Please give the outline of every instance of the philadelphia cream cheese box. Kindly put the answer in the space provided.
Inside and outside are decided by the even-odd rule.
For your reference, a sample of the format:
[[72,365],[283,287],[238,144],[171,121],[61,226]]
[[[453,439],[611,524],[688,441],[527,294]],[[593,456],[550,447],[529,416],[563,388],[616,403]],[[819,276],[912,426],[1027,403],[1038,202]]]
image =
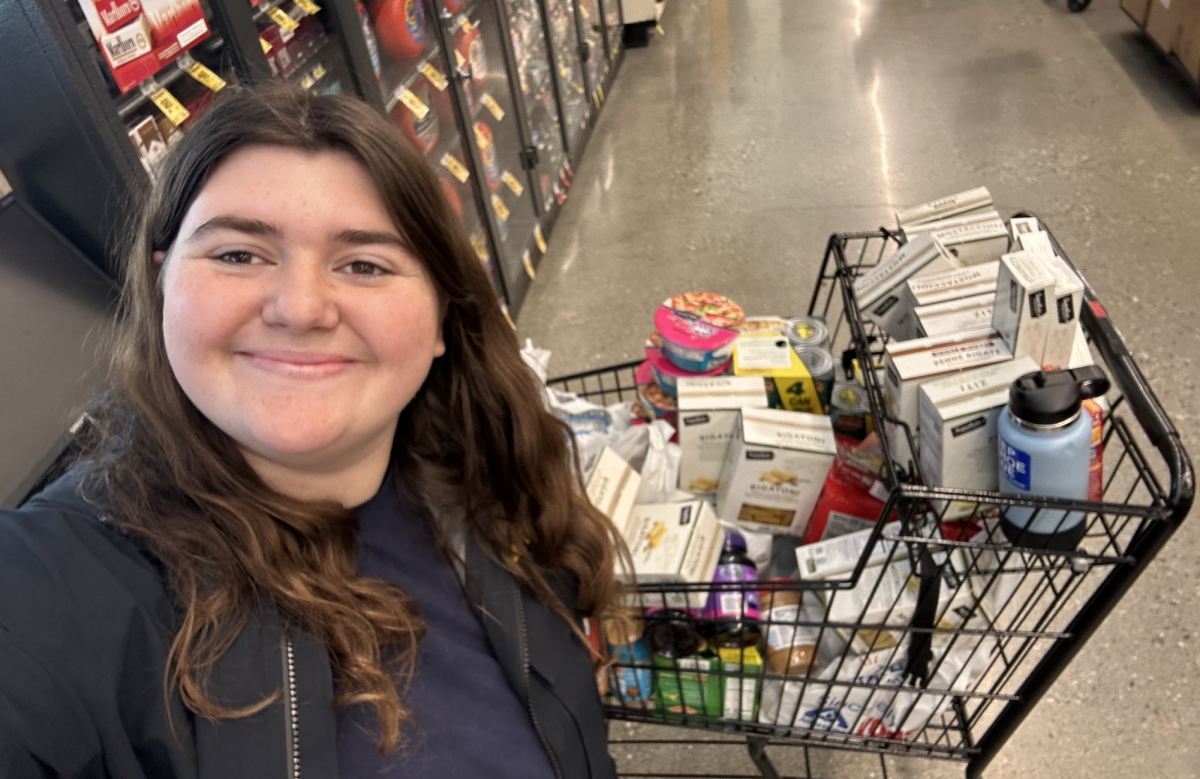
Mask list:
[[[707,501],[696,500],[679,503],[638,505],[633,507],[624,533],[638,582],[680,584],[712,582],[724,537],[720,524]],[[703,609],[709,595],[705,590],[684,595],[668,596],[668,605]],[[622,577],[628,580],[627,572],[622,572]],[[672,596],[677,602],[671,604]]]
[[927,233],[920,233],[854,281],[853,289],[860,309],[866,317],[874,321],[890,335],[903,332],[910,326],[911,310],[901,305],[905,282],[914,276],[962,268],[960,263],[944,254],[939,244]]
[[[921,472],[926,486],[989,491],[998,490],[997,416],[1007,404],[1009,389],[1013,381],[1027,373],[1039,371],[1039,367],[1030,357],[1024,357],[925,383],[919,388],[920,404],[920,452]],[[950,502],[942,519],[959,519],[975,512],[977,504],[973,502]],[[934,508],[940,512],[943,506],[939,505]]]
[[[884,393],[889,415],[907,424],[911,431],[914,445],[918,445],[919,400],[918,387],[925,382],[963,371],[1011,360],[1012,355],[1000,335],[989,327],[948,335],[888,343],[884,358]],[[917,453],[910,450],[908,441],[901,426],[888,423],[886,427],[893,458],[906,468],[917,463]]]
[[681,457],[678,488],[700,494],[713,493],[719,485],[721,470],[732,433],[742,407],[766,408],[768,404],[764,380],[759,377],[720,376],[708,378],[692,378],[682,377],[677,381],[678,397],[678,438],[681,449]]
[[726,522],[737,522],[752,531],[799,535],[803,534],[837,451],[830,417],[824,415],[768,409],[743,408],[735,427],[722,470],[716,501],[718,515]]
[[588,478],[585,489],[590,502],[611,520],[619,531],[623,533],[641,483],[641,475],[635,470],[611,448],[604,446]]
[[993,328],[999,333],[1014,356],[1029,356],[1041,365],[1047,334],[1053,320],[1050,309],[1054,294],[1055,278],[1035,253],[1022,251],[1002,256],[997,283],[992,323]]

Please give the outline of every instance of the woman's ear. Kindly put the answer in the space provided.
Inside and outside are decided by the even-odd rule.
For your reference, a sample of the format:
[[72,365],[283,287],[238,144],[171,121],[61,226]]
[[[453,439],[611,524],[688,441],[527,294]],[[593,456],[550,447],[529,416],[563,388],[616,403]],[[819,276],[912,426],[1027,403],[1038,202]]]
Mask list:
[[161,269],[166,257],[166,251],[154,251],[152,254],[152,262],[155,267]]

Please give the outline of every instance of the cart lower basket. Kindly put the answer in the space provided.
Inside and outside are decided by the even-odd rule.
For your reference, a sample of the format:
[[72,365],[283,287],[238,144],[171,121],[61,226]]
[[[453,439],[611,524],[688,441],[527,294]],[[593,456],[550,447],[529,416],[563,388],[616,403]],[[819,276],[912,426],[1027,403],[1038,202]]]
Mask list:
[[[715,744],[746,743],[756,770],[765,777],[778,776],[764,750],[775,745],[839,750],[964,761],[968,777],[977,777],[1187,515],[1194,494],[1191,465],[1177,434],[1092,289],[1086,286],[1080,320],[1094,358],[1113,381],[1103,431],[1103,495],[1093,503],[922,487],[919,464],[895,461],[887,434],[882,437],[886,505],[854,570],[836,578],[713,585],[640,585],[636,605],[663,629],[709,637],[725,628],[700,618],[691,606],[710,597],[759,598],[796,607],[763,611],[760,636],[786,642],[802,635],[815,647],[812,659],[768,665],[752,639],[706,659],[637,656],[620,650],[607,674],[606,713],[611,720],[673,726],[668,744],[687,744],[696,760],[659,776],[711,776],[702,750]],[[887,338],[859,309],[852,283],[906,241],[903,234],[884,230],[831,236],[807,313],[826,318],[834,352],[855,359],[874,421],[894,436],[912,438],[915,432],[887,413],[878,368]],[[1001,530],[999,519],[1015,508],[1062,517],[1084,515],[1085,535],[1072,549],[1049,549]],[[551,380],[550,385],[604,405],[636,399],[635,362]],[[646,735],[625,743],[661,743]]]

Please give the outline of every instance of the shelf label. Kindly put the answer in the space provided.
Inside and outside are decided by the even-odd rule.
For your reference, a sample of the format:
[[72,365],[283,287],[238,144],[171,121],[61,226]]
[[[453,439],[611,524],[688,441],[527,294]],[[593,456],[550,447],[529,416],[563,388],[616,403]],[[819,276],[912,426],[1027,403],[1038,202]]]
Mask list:
[[398,100],[410,109],[418,121],[423,121],[429,111],[429,107],[407,87],[402,87],[398,94]]
[[259,39],[261,47],[264,54],[268,53],[272,50],[272,46],[264,39],[260,37]]
[[312,72],[312,76],[315,81],[320,79],[326,74],[326,70],[323,64],[318,64],[316,68]]
[[464,33],[469,34],[473,32],[476,28],[465,14],[460,19],[459,25]]
[[599,108],[600,106],[600,101],[598,92],[594,92],[592,96],[594,107]]
[[598,86],[598,90],[601,102],[604,102],[605,98],[604,90],[602,85]]
[[484,264],[488,263],[490,257],[485,238],[477,235],[471,239],[472,245],[479,260]]
[[178,127],[188,120],[190,113],[166,88],[160,88],[149,96],[151,101],[158,107],[169,120]]
[[315,82],[314,76],[310,73],[301,80],[300,85],[303,89],[307,90],[311,88]]
[[519,197],[523,194],[523,187],[517,179],[509,171],[505,170],[501,177],[503,181],[516,196]]
[[434,66],[430,63],[425,63],[419,70],[433,86],[440,91],[444,91],[448,87],[448,82],[445,76]]
[[466,64],[466,61],[462,53],[456,49],[455,52],[456,63],[459,68],[463,68]]
[[531,280],[535,279],[536,275],[531,259],[530,251],[526,250],[523,256],[523,266],[527,274]]
[[218,92],[228,84],[214,72],[201,63],[193,61],[190,65],[186,65],[186,72],[204,86],[214,92]]
[[315,15],[320,11],[320,7],[311,0],[294,0],[295,4],[301,8],[307,15]]
[[545,254],[547,247],[540,225],[535,228],[534,234],[535,242],[541,253]]
[[487,108],[497,121],[503,120],[505,113],[504,111],[494,98],[491,97],[489,93],[484,93],[480,99],[481,103]]
[[293,32],[299,27],[298,23],[282,10],[277,7],[273,7],[267,10],[267,15],[281,28],[289,32]]
[[441,164],[448,170],[462,183],[466,183],[470,174],[460,161],[450,153],[446,153],[440,160]]
[[510,211],[506,206],[501,198],[496,194],[491,195],[491,202],[494,210],[498,218],[503,221],[507,221],[510,215]]

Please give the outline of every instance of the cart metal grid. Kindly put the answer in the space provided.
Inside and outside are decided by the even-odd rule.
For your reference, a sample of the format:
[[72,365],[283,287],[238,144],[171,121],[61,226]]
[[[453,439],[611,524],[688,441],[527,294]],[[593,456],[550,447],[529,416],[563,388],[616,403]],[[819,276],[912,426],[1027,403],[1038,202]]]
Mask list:
[[[700,695],[673,710],[620,690],[618,672],[647,672],[645,663],[618,662],[608,672],[607,716],[611,719],[678,726],[694,732],[694,745],[726,743],[730,733],[743,738],[760,776],[778,777],[765,747],[792,746],[807,748],[833,748],[878,754],[886,777],[885,755],[965,761],[967,777],[978,776],[1187,515],[1195,491],[1191,465],[1177,434],[1086,279],[1081,321],[1095,359],[1112,378],[1111,409],[1103,427],[1103,502],[1015,498],[994,493],[923,487],[917,464],[896,462],[883,435],[883,480],[890,491],[881,517],[900,522],[885,539],[883,521],[876,522],[868,544],[853,571],[841,578],[757,583],[757,591],[797,593],[803,606],[781,620],[763,615],[761,632],[815,630],[822,666],[770,672],[743,648],[738,660],[707,669],[717,686],[694,684]],[[845,348],[864,366],[878,366],[888,337],[860,312],[852,282],[905,242],[903,233],[875,231],[831,236],[807,313],[826,317],[836,354]],[[1067,519],[1082,512],[1087,532],[1073,549],[1047,549],[1022,534],[1007,540],[997,523],[1014,506]],[[637,398],[634,362],[550,380],[552,386],[604,404]],[[673,608],[711,592],[750,595],[747,585],[641,585],[636,595],[639,608]],[[913,431],[888,414],[877,370],[861,370],[873,417],[912,439]],[[654,671],[653,692],[665,683],[678,689],[700,677],[677,664]],[[976,517],[977,536],[964,540],[946,516],[951,505]],[[911,573],[901,587],[888,589],[885,571],[895,567]],[[686,618],[699,633],[713,633],[711,622],[693,614]],[[634,739],[624,743],[680,743],[676,740]],[[630,776],[714,776],[710,774],[626,774]],[[769,709],[746,701],[766,698],[772,690]],[[1051,235],[1056,252],[1067,257]]]

